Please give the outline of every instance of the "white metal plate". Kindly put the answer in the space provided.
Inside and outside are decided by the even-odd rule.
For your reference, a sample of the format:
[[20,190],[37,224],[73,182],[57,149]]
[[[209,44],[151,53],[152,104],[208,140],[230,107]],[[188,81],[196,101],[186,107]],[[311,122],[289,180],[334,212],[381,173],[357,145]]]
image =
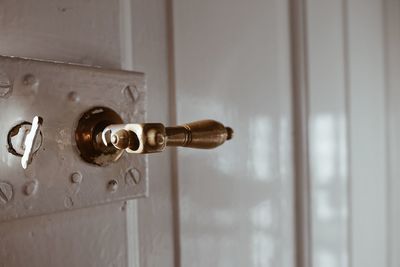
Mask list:
[[[118,200],[123,200],[146,196],[147,192],[147,157],[143,155],[124,155],[116,162],[103,167],[88,164],[81,159],[75,143],[74,133],[76,125],[82,113],[95,106],[104,106],[115,110],[125,122],[143,122],[145,118],[145,81],[142,73],[106,69],[77,65],[0,56],[0,86],[3,91],[8,81],[12,86],[12,92],[0,98],[0,221],[102,204]],[[21,167],[20,158],[8,152],[7,143],[7,136],[10,129],[22,121],[31,121],[35,115],[41,116],[44,122],[42,128],[43,144],[26,171]],[[82,177],[81,181],[73,181],[72,174],[78,172]],[[111,180],[116,180],[118,184],[112,188],[108,185]]]

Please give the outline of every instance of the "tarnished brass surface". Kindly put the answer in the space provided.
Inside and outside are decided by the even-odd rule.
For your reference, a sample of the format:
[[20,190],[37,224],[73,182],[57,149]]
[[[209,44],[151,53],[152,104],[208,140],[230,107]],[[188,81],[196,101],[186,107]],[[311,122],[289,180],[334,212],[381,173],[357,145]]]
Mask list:
[[75,140],[81,156],[87,162],[101,166],[118,160],[121,156],[124,150],[128,153],[143,154],[162,152],[168,146],[174,146],[187,147],[201,149],[211,149],[222,145],[226,140],[230,140],[233,135],[233,130],[214,120],[203,120],[177,126],[173,127],[165,127],[162,123],[125,124],[117,113],[110,109],[105,107],[95,107],[82,114],[75,132]]
[[102,142],[105,147],[112,145],[119,150],[124,150],[130,153],[136,153],[143,154],[160,152],[164,150],[166,146],[176,146],[203,149],[209,149],[217,147],[223,144],[226,140],[230,140],[233,136],[233,130],[214,120],[202,120],[174,127],[166,127],[160,123],[128,124],[110,125],[105,128],[102,133]]
[[178,146],[195,148],[204,149],[209,149],[214,148],[223,144],[226,140],[230,140],[233,135],[233,131],[230,127],[226,127],[222,124],[216,121],[212,120],[203,120],[194,122],[180,126],[166,128],[166,136],[167,146]]

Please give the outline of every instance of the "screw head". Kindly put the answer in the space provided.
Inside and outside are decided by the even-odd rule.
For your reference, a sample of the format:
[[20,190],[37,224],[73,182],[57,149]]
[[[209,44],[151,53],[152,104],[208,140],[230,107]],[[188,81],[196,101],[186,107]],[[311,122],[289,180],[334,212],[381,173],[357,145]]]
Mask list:
[[0,182],[0,203],[2,204],[6,204],[12,199],[13,195],[13,189],[12,185],[6,182]]
[[24,194],[28,196],[33,195],[36,193],[38,186],[38,182],[36,180],[32,180],[34,181],[27,182],[24,187]]
[[133,186],[138,185],[141,179],[141,177],[140,173],[135,167],[128,169],[125,174],[125,180],[126,184]]
[[114,179],[112,181],[111,179],[108,183],[107,188],[110,192],[115,192],[118,188],[118,181]]
[[12,91],[12,84],[10,80],[6,74],[1,72],[0,73],[0,98],[7,98],[11,95]]
[[73,197],[67,196],[64,198],[64,206],[69,209],[73,207],[74,203],[74,202],[72,198]]
[[74,172],[71,176],[71,182],[74,183],[79,184],[81,183],[83,178],[81,173],[79,172]]
[[77,92],[73,91],[71,91],[68,95],[68,100],[72,102],[78,102],[80,101],[80,97]]
[[131,99],[131,101],[135,102],[137,101],[139,97],[139,93],[136,87],[137,86],[131,85],[127,85],[123,90],[123,94],[127,97]]
[[26,86],[37,86],[39,84],[39,80],[32,74],[26,74],[23,78],[23,84]]

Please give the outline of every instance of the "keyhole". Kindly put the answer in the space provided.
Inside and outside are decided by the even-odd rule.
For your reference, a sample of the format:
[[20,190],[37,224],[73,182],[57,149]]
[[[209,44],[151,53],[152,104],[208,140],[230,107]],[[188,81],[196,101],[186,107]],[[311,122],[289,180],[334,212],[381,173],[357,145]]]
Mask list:
[[[7,138],[8,147],[8,151],[12,154],[16,156],[22,157],[24,153],[25,149],[25,140],[27,136],[31,129],[31,123],[25,121],[13,127],[9,132]],[[42,134],[40,131],[40,134],[36,140],[33,149],[33,153],[36,153],[40,148],[42,144]]]

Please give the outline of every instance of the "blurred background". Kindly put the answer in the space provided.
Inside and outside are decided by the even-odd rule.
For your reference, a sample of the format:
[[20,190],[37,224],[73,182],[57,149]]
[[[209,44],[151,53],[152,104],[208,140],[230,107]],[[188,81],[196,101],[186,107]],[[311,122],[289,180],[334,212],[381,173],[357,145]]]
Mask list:
[[145,72],[147,77],[147,121],[175,124],[206,118],[219,120],[235,129],[234,139],[216,150],[204,151],[177,149],[149,157],[149,197],[130,201],[0,223],[0,266],[117,266],[324,267],[400,267],[400,242],[399,151],[400,122],[398,115],[400,105],[400,0],[121,0],[117,1],[99,0],[0,0],[0,54],[77,63]]

